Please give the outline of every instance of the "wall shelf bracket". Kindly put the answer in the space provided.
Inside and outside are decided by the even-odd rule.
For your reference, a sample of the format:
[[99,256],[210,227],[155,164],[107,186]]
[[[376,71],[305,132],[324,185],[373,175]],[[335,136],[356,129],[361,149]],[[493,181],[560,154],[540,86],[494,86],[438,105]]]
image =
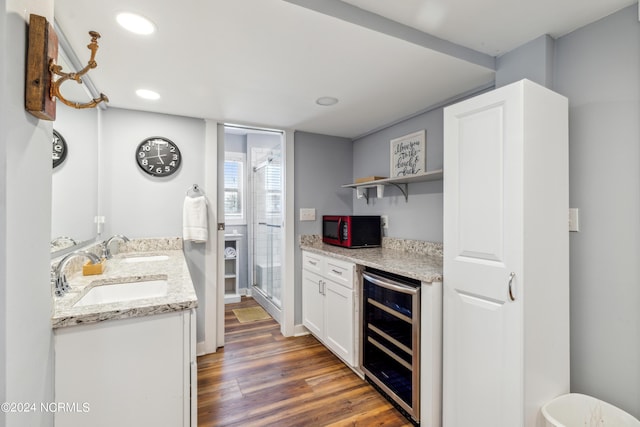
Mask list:
[[408,184],[414,182],[439,181],[443,179],[443,170],[439,169],[421,174],[409,176],[389,178],[377,179],[373,181],[342,185],[342,188],[352,188],[356,190],[357,199],[365,198],[369,205],[369,197],[368,190],[376,187],[377,197],[381,199],[384,195],[384,187],[390,185],[394,186],[400,190],[404,196],[406,202],[408,202]]
[[405,198],[405,202],[408,202],[408,184],[406,183],[399,184],[391,182],[389,182],[388,185],[390,185],[394,186],[400,190],[403,194]]

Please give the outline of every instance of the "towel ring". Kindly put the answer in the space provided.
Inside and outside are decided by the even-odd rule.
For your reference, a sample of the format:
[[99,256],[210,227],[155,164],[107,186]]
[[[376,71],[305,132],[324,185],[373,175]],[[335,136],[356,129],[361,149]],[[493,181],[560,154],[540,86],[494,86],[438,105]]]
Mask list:
[[193,194],[198,194],[204,195],[204,191],[202,191],[198,185],[199,184],[193,184],[192,187],[189,188],[186,193],[189,197],[190,193],[191,191],[192,193]]

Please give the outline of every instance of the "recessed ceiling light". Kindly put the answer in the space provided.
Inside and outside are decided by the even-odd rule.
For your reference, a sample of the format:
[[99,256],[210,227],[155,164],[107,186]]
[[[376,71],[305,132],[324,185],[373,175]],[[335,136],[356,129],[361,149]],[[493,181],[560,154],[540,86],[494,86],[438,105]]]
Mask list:
[[155,25],[149,20],[143,16],[131,13],[125,12],[117,15],[116,19],[119,24],[124,28],[134,33],[143,35],[147,35],[155,32]]
[[137,91],[136,89],[136,94],[141,98],[149,100],[158,100],[160,97],[159,93],[156,92],[151,90],[145,89],[138,89]]
[[324,96],[325,97],[320,97],[316,100],[316,104],[323,106],[332,106],[338,103],[339,101],[338,99],[334,97]]

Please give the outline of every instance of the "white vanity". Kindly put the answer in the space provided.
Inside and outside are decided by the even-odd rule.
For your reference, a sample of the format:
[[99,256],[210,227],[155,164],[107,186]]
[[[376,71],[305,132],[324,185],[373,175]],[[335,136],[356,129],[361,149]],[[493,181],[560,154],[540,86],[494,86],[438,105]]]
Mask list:
[[55,297],[53,318],[55,357],[55,401],[66,406],[55,413],[55,427],[132,425],[175,426],[197,426],[197,371],[195,345],[195,310],[197,299],[181,247],[181,239],[146,239],[132,241],[123,245],[119,254],[106,261],[104,273],[97,275],[83,276],[80,270],[72,274],[73,266],[66,270],[71,291],[61,297]]

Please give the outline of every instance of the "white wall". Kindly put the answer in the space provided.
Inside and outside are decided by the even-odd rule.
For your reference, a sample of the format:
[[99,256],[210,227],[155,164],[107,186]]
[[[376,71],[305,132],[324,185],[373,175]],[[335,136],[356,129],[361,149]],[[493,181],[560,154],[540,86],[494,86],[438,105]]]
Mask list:
[[[0,376],[0,401],[5,402],[32,402],[38,404],[53,401],[53,361],[51,319],[52,302],[49,272],[50,255],[49,250],[51,200],[51,145],[52,123],[36,119],[24,110],[24,87],[27,23],[29,13],[34,13],[53,19],[53,1],[2,0],[0,24],[0,137],[0,301],[0,358],[2,369]],[[48,426],[52,424],[52,414],[38,411],[27,413],[0,413],[0,425],[9,427],[36,426]]]

